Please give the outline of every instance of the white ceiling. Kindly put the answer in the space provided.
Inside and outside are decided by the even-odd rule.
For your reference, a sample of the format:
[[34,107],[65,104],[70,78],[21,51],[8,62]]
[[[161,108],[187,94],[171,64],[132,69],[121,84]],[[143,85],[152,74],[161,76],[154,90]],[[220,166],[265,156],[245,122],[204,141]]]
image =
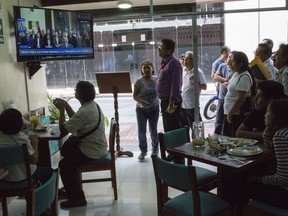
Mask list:
[[[152,2],[154,6],[155,5],[165,5],[195,3],[215,3],[233,1],[241,1],[239,0],[130,0],[131,3],[132,1],[133,7],[150,6],[150,2]],[[68,5],[56,6],[46,7],[49,8],[65,10],[95,10],[100,9],[117,8],[117,5],[118,1],[107,1],[103,0],[103,2],[90,3],[74,4]]]

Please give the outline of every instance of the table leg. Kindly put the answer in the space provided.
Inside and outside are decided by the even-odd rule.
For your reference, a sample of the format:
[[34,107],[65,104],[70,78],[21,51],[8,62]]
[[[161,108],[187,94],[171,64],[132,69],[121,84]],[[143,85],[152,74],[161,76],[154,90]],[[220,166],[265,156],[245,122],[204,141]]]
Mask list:
[[38,161],[37,165],[40,166],[46,166],[51,167],[51,158],[49,144],[49,140],[39,138],[38,141]]

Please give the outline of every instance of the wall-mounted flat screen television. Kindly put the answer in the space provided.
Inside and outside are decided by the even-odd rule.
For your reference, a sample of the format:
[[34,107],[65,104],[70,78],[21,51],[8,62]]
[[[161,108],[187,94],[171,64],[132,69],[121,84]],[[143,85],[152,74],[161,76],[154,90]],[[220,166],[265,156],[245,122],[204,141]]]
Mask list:
[[54,60],[85,59],[90,59],[94,58],[93,41],[93,20],[91,12],[77,11],[58,10],[26,7],[14,6],[14,14],[17,57],[17,62],[36,62]]

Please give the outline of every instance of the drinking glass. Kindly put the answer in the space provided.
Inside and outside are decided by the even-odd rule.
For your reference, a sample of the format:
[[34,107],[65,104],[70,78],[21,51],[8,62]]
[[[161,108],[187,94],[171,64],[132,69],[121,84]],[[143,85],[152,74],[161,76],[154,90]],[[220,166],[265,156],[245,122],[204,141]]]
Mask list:
[[192,143],[193,143],[193,147],[199,148],[203,148],[205,146],[204,131],[204,123],[202,122],[193,122],[193,129],[194,137]]

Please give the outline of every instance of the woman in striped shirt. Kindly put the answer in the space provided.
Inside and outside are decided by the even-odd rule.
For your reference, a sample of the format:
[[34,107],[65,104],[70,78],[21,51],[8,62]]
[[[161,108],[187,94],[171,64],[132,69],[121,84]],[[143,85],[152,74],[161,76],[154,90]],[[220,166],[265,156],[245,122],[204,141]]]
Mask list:
[[252,181],[249,187],[252,193],[251,197],[256,199],[272,205],[288,209],[288,111],[288,99],[280,99],[272,102],[269,104],[265,118],[265,124],[267,128],[274,133],[273,140],[273,145],[277,162],[276,173],[271,175],[257,176],[252,177]]

